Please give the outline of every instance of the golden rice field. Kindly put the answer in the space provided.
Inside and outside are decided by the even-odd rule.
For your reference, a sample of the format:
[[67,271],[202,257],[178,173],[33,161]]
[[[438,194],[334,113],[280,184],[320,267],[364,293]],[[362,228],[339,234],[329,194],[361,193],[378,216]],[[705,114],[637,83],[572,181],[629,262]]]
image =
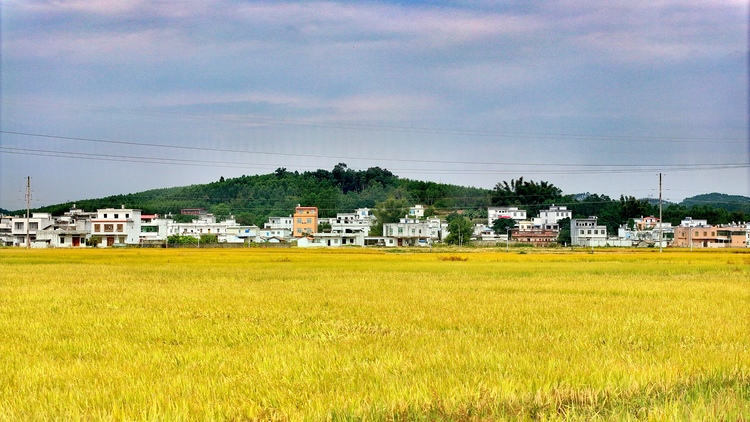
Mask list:
[[40,250],[0,249],[0,420],[690,420],[750,420],[750,251],[619,251],[575,252],[447,250],[424,251],[255,249],[167,250]]

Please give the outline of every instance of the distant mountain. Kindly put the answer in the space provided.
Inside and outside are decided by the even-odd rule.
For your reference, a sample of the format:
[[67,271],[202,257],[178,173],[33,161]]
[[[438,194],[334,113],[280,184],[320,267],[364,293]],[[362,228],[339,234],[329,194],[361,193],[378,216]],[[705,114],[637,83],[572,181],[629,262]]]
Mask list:
[[702,194],[687,198],[681,202],[681,205],[688,207],[695,206],[700,206],[704,205],[723,209],[730,212],[741,211],[750,214],[750,197],[738,195],[730,195],[718,193],[710,193],[708,194]]
[[9,212],[11,211],[0,208],[0,214],[4,215],[8,215],[11,213]]

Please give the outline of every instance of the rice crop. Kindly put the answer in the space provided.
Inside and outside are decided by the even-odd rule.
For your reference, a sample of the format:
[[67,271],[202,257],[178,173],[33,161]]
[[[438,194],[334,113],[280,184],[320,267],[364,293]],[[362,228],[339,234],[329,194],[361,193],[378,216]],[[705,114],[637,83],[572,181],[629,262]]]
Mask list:
[[750,251],[620,250],[591,253],[529,251],[525,254],[497,250],[396,251],[361,249],[315,250],[244,249],[0,250],[0,420],[738,420],[750,420]]

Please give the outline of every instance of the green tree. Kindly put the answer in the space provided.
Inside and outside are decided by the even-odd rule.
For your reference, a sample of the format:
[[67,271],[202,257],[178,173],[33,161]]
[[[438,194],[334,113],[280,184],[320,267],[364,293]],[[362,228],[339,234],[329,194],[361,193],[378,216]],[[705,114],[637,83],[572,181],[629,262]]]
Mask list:
[[214,206],[211,210],[217,222],[225,221],[230,215],[231,211],[228,205],[224,203],[221,203]]
[[458,217],[452,218],[448,226],[449,235],[445,239],[445,243],[459,245],[465,245],[469,244],[473,233],[474,224],[467,218],[459,215]]
[[557,238],[557,242],[562,245],[570,245],[572,240],[571,239],[571,233],[570,218],[565,218],[558,221],[559,229],[558,237]]
[[523,205],[529,215],[536,215],[544,204],[549,204],[562,198],[562,190],[545,181],[538,183],[531,181],[524,181],[522,177],[516,180],[513,180],[509,183],[506,181],[496,184],[491,199],[492,205],[497,206]]
[[383,224],[396,223],[407,215],[409,206],[406,199],[397,199],[391,196],[386,199],[385,201],[378,203],[373,211],[376,220],[373,227],[371,227],[370,233],[375,236],[382,235],[382,228]]
[[218,243],[218,239],[217,235],[213,234],[201,234],[200,237],[200,243],[201,245],[212,244]]
[[496,235],[506,234],[508,228],[512,229],[516,225],[516,221],[512,219],[508,218],[498,218],[493,221],[492,228]]

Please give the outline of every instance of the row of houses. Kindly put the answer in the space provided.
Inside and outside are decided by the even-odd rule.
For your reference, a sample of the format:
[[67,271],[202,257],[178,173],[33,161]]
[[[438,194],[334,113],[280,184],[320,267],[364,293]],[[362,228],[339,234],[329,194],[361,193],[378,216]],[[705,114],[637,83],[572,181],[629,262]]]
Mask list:
[[[350,213],[340,213],[331,218],[320,218],[316,207],[297,206],[293,214],[286,216],[271,216],[262,227],[238,224],[233,217],[220,221],[203,209],[185,209],[180,212],[195,217],[191,222],[179,222],[170,215],[164,216],[144,214],[139,210],[122,207],[100,209],[95,212],[86,212],[73,206],[67,213],[55,217],[47,213],[33,213],[29,218],[4,216],[0,217],[0,244],[8,246],[52,247],[82,247],[87,246],[110,247],[151,244],[166,244],[168,238],[175,236],[188,236],[200,240],[202,236],[209,235],[221,243],[247,244],[252,243],[293,243],[300,247],[381,246],[429,246],[448,237],[448,222],[437,217],[424,217],[424,206],[414,205],[398,223],[382,224],[382,236],[370,236],[370,229],[376,222],[371,210],[363,207]],[[597,247],[610,246],[667,246],[708,248],[731,247],[750,247],[750,224],[735,224],[724,226],[710,226],[707,221],[685,218],[677,228],[652,216],[634,219],[632,224],[620,226],[616,235],[609,234],[605,225],[599,224],[596,216],[572,219],[572,211],[563,206],[552,206],[529,219],[525,210],[514,207],[488,207],[487,224],[476,224],[470,239],[492,243],[512,241],[544,246],[557,242],[560,231],[559,222],[564,219],[570,219],[571,244],[575,246]],[[510,219],[514,224],[504,233],[495,233],[491,228],[496,219]]]

